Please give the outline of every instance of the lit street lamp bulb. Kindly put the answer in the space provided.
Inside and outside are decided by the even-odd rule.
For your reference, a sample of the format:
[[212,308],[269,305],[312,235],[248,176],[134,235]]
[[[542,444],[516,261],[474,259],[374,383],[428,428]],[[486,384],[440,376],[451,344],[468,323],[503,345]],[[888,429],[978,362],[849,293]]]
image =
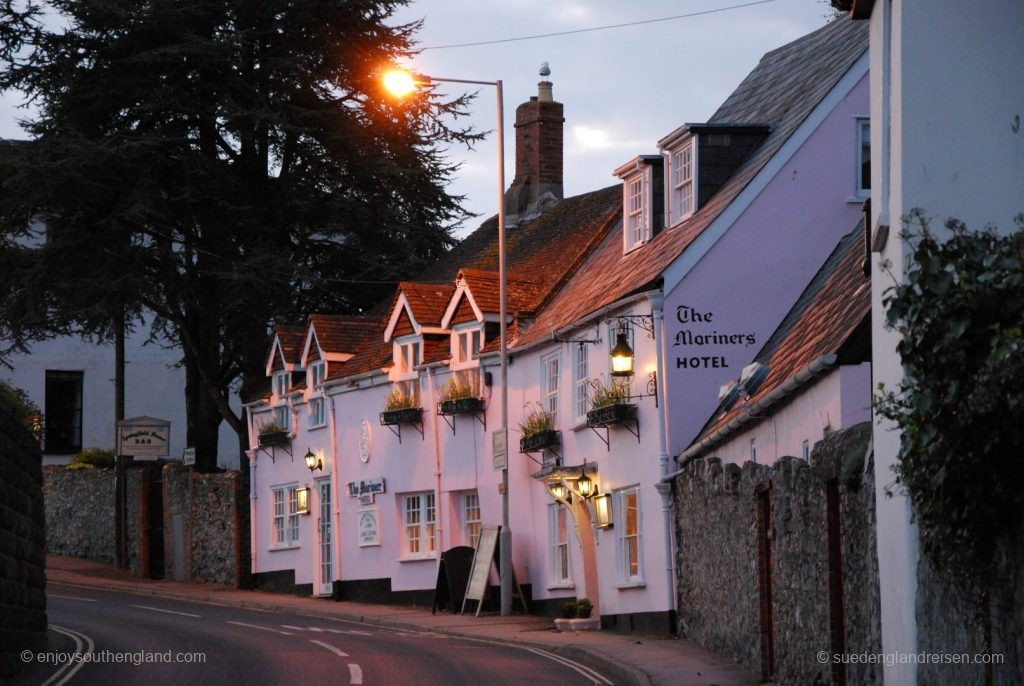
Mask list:
[[393,95],[400,98],[407,96],[417,88],[417,84],[412,74],[405,70],[394,68],[384,73],[383,78],[383,83],[386,90]]

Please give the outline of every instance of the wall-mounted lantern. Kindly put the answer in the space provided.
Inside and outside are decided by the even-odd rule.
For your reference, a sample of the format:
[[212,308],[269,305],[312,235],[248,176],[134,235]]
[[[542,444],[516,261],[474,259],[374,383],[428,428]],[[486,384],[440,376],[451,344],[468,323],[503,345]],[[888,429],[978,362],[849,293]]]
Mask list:
[[595,496],[592,501],[593,502],[596,519],[595,523],[598,528],[611,528],[613,525],[613,518],[611,498],[610,494],[606,493]]
[[584,462],[584,467],[581,475],[576,482],[576,492],[586,500],[588,500],[597,494],[596,484],[590,478],[586,476],[586,462]]
[[632,349],[628,342],[628,335],[625,330],[620,330],[616,338],[617,341],[611,352],[611,375],[614,377],[632,377],[634,373],[633,368],[633,362],[634,354]]
[[553,481],[548,483],[548,489],[552,497],[557,501],[564,502],[568,502],[569,496],[569,491],[561,480]]
[[304,457],[306,466],[310,469],[311,472],[323,469],[322,460],[310,449],[308,449]]
[[296,514],[307,515],[310,513],[309,500],[310,489],[307,487],[301,487],[296,489]]

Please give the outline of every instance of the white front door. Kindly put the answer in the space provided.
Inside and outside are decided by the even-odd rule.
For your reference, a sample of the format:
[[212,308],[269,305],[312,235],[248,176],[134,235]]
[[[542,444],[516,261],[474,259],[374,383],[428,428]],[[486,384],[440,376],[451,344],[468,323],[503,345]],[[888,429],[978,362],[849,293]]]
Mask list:
[[317,587],[319,595],[328,595],[332,593],[333,570],[332,565],[331,499],[330,479],[317,480],[317,489],[319,506],[318,515],[318,523],[319,561],[317,573]]

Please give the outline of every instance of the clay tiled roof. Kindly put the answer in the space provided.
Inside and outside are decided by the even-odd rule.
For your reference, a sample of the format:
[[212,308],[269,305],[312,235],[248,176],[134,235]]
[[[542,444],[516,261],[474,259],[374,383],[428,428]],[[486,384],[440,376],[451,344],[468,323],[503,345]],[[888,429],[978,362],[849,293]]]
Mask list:
[[354,316],[317,314],[310,314],[309,323],[314,329],[320,348],[326,353],[355,353],[364,343],[371,336],[379,331],[379,321],[373,318]]
[[422,345],[422,364],[427,364],[447,360],[451,355],[451,340],[449,336],[425,336]]
[[[747,400],[748,405],[761,400],[791,379],[801,370],[824,355],[837,355],[837,364],[862,362],[869,358],[867,351],[866,329],[870,315],[870,281],[861,267],[864,254],[864,229],[862,224],[842,239],[754,360],[770,367],[768,375]],[[747,409],[742,399],[727,411],[717,409],[694,442],[696,444],[727,425]]]
[[335,365],[325,380],[333,380],[381,370],[390,367],[393,362],[393,355],[392,344],[384,342],[384,331],[387,323],[377,320],[373,320],[373,328],[367,335],[353,357],[344,363]]
[[[564,199],[538,216],[507,228],[506,250],[507,270],[510,282],[515,279],[538,284],[544,293],[538,297],[541,301],[560,285],[578,268],[614,225],[622,210],[622,185],[617,185]],[[493,217],[486,221],[473,233],[453,248],[450,253],[420,274],[416,280],[423,282],[453,282],[461,269],[498,273],[497,219]],[[531,303],[535,307],[541,303]]]
[[275,334],[286,362],[290,364],[298,364],[300,360],[306,334],[306,328],[299,326],[286,326],[283,325],[275,327]]
[[412,311],[413,316],[421,326],[435,326],[439,325],[455,291],[455,284],[436,284],[416,282],[402,282],[398,288],[392,308],[397,301],[398,292],[404,293]]
[[770,125],[772,130],[755,152],[737,170],[728,182],[691,217],[676,227],[661,232],[645,245],[623,255],[621,234],[617,231],[601,245],[587,264],[536,318],[536,323],[515,343],[518,348],[548,337],[552,328],[561,329],[626,296],[643,290],[655,281],[730,204],[774,155],[817,105],[867,49],[867,24],[839,19],[808,35],[768,53],[715,113],[707,123],[757,123]]
[[[485,313],[499,313],[500,309],[499,273],[472,269],[460,269],[459,276],[463,278],[477,306]],[[510,273],[507,278],[507,311],[513,314],[517,312],[529,312],[539,304],[548,290],[540,281],[535,280],[528,275]]]

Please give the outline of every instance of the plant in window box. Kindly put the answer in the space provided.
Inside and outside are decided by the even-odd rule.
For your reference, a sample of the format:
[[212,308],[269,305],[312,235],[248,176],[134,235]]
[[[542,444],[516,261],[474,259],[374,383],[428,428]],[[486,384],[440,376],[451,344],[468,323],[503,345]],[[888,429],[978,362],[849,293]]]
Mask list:
[[478,412],[483,408],[483,399],[477,396],[475,386],[461,375],[456,374],[451,376],[444,386],[440,390],[440,414],[448,415]]
[[636,406],[627,402],[629,394],[628,387],[610,382],[596,381],[592,382],[591,405],[592,409],[587,414],[587,422],[589,426],[604,426],[623,421],[631,417]]
[[260,425],[258,432],[259,438],[259,444],[263,446],[269,446],[282,444],[288,441],[290,437],[287,429],[281,425],[274,421],[269,421]]
[[522,436],[520,440],[520,453],[536,452],[557,444],[559,440],[558,432],[554,428],[552,415],[538,404],[528,402],[525,406],[529,411],[524,421],[518,426]]
[[420,423],[422,419],[422,408],[418,406],[417,400],[414,394],[410,394],[400,386],[395,386],[386,398],[384,411],[380,413],[380,421],[382,425],[395,425],[403,423]]

